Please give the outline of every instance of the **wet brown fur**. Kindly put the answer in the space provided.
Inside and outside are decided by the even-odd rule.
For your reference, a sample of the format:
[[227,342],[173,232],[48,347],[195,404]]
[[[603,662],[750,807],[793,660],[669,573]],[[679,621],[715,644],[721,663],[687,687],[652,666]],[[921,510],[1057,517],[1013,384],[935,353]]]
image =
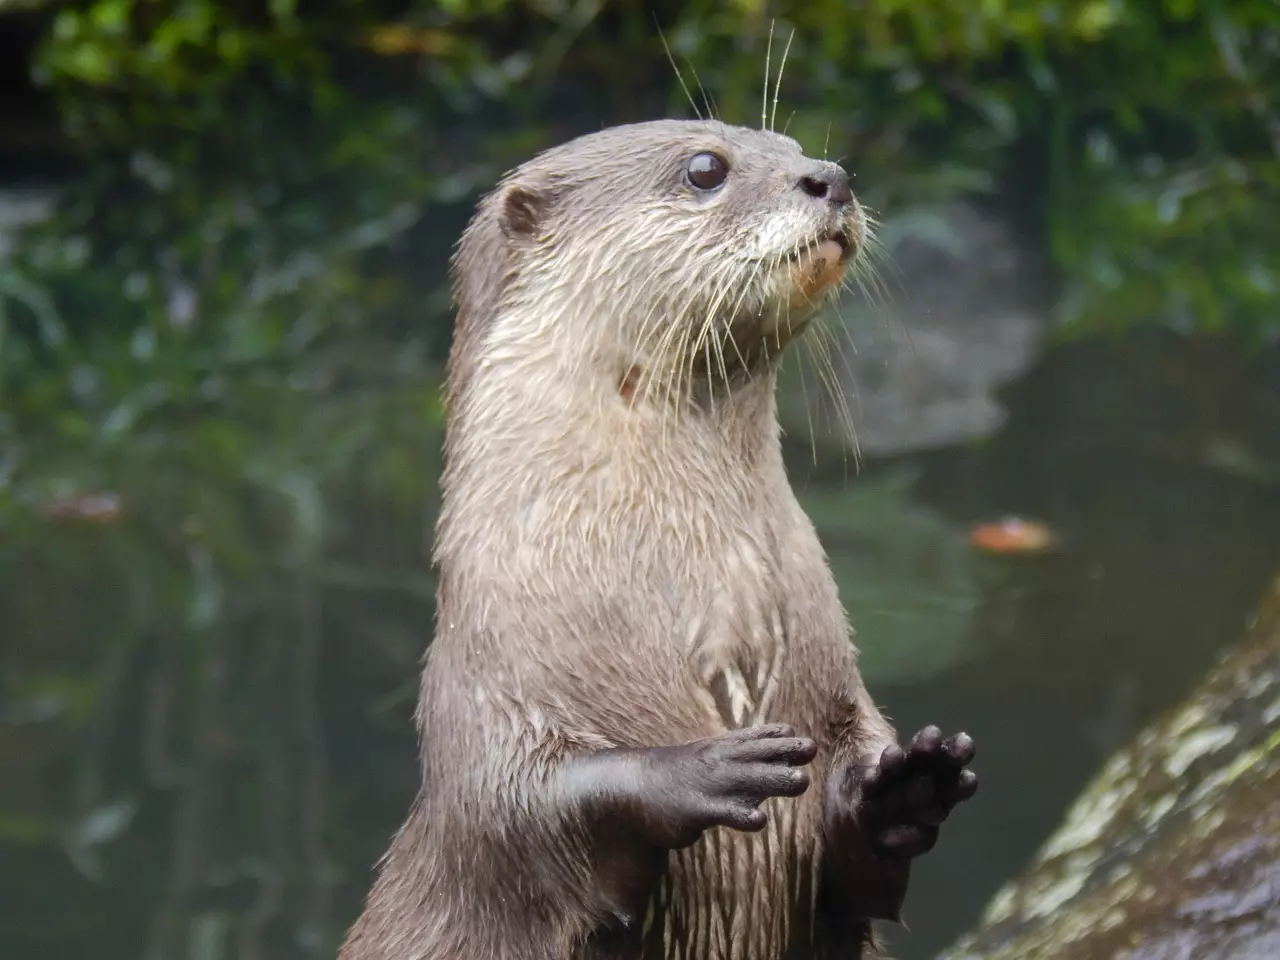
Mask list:
[[[785,136],[699,121],[662,121],[602,131],[547,152],[513,172],[481,203],[455,257],[456,334],[451,358],[444,500],[434,555],[440,574],[437,633],[426,657],[418,712],[423,780],[419,796],[386,855],[365,909],[342,948],[341,960],[536,960],[617,956],[701,960],[867,957],[871,948],[870,917],[896,917],[905,886],[906,866],[889,867],[862,851],[840,851],[858,879],[837,890],[830,879],[822,827],[828,774],[895,741],[860,680],[849,628],[823,551],[785,476],[774,404],[777,351],[803,317],[766,317],[786,291],[775,259],[810,241],[826,222],[795,180],[815,165]],[[611,747],[680,744],[742,724],[788,722],[820,744],[805,795],[765,801],[769,824],[760,834],[713,828],[691,847],[672,853],[637,935],[618,936],[620,913],[594,872],[594,850],[558,772],[568,759]],[[708,148],[729,154],[731,174],[722,195],[709,201],[691,195],[680,175],[688,156]],[[742,367],[726,381],[713,354],[660,334],[674,323],[700,325],[713,307],[724,319],[716,324],[725,368]],[[637,367],[644,372],[639,391],[617,389]],[[737,286],[719,302],[711,296],[726,282]]]

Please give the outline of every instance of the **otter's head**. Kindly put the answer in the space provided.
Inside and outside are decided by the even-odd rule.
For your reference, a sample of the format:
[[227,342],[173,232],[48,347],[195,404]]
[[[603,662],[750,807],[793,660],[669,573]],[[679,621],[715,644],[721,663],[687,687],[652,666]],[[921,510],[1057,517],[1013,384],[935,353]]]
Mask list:
[[775,133],[712,122],[667,120],[605,129],[551,149],[511,172],[482,204],[462,240],[455,262],[455,291],[459,313],[452,367],[453,393],[460,389],[488,338],[509,334],[557,337],[557,350],[581,351],[581,362],[627,380],[654,383],[749,376],[768,366],[837,285],[864,241],[865,221],[841,166],[805,156],[796,141]]

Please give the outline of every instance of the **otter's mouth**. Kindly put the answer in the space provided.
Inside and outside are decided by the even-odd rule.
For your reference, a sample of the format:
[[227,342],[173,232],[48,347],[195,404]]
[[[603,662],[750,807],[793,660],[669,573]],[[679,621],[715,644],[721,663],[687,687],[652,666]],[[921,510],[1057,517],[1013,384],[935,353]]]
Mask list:
[[854,237],[846,230],[835,230],[823,234],[801,249],[786,263],[792,291],[790,298],[793,307],[805,304],[815,304],[820,297],[837,287],[842,281],[851,252],[855,246]]
[[829,261],[834,260],[838,265],[843,265],[856,245],[851,231],[846,228],[823,233],[807,244],[792,252],[785,258],[786,262],[797,264],[803,262],[810,263],[817,260]]
[[850,229],[844,229],[833,231],[822,238],[819,245],[826,243],[833,243],[840,249],[839,257],[842,262],[848,259],[855,247],[855,239]]

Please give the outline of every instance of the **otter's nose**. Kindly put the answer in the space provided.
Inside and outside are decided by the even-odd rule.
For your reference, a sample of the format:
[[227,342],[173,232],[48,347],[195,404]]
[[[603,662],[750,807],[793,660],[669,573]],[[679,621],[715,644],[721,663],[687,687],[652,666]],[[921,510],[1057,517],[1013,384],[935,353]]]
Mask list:
[[837,164],[829,163],[817,168],[800,178],[799,186],[807,194],[818,199],[824,199],[835,205],[844,205],[852,201],[853,197],[847,173]]

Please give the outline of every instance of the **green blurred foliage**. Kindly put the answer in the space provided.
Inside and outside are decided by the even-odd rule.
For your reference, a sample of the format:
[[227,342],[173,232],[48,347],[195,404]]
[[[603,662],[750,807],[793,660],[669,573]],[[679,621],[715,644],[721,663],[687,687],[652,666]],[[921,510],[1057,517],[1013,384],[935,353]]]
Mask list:
[[354,50],[393,55],[429,78],[417,107],[445,128],[436,101],[472,110],[486,100],[499,103],[519,125],[534,126],[553,82],[623,86],[636,73],[673,88],[651,69],[661,58],[659,24],[699,101],[695,73],[720,115],[737,122],[758,122],[769,33],[775,65],[794,28],[777,119],[810,148],[846,158],[873,206],[886,211],[928,196],[991,192],[1013,202],[1062,271],[1061,317],[1083,330],[1158,321],[1183,329],[1226,329],[1250,340],[1277,336],[1273,300],[1280,270],[1280,228],[1266,212],[1280,197],[1280,57],[1280,9],[1270,0],[868,0],[860,2],[691,2],[651,15],[642,3],[470,0],[392,5],[333,0],[299,9],[292,0],[224,4],[203,0],[100,0],[58,11],[38,64],[39,76],[84,95],[84,88],[145,100],[192,125],[221,123],[231,94],[247,74],[266,70],[276,83],[302,84],[318,100],[339,96],[331,81]]

